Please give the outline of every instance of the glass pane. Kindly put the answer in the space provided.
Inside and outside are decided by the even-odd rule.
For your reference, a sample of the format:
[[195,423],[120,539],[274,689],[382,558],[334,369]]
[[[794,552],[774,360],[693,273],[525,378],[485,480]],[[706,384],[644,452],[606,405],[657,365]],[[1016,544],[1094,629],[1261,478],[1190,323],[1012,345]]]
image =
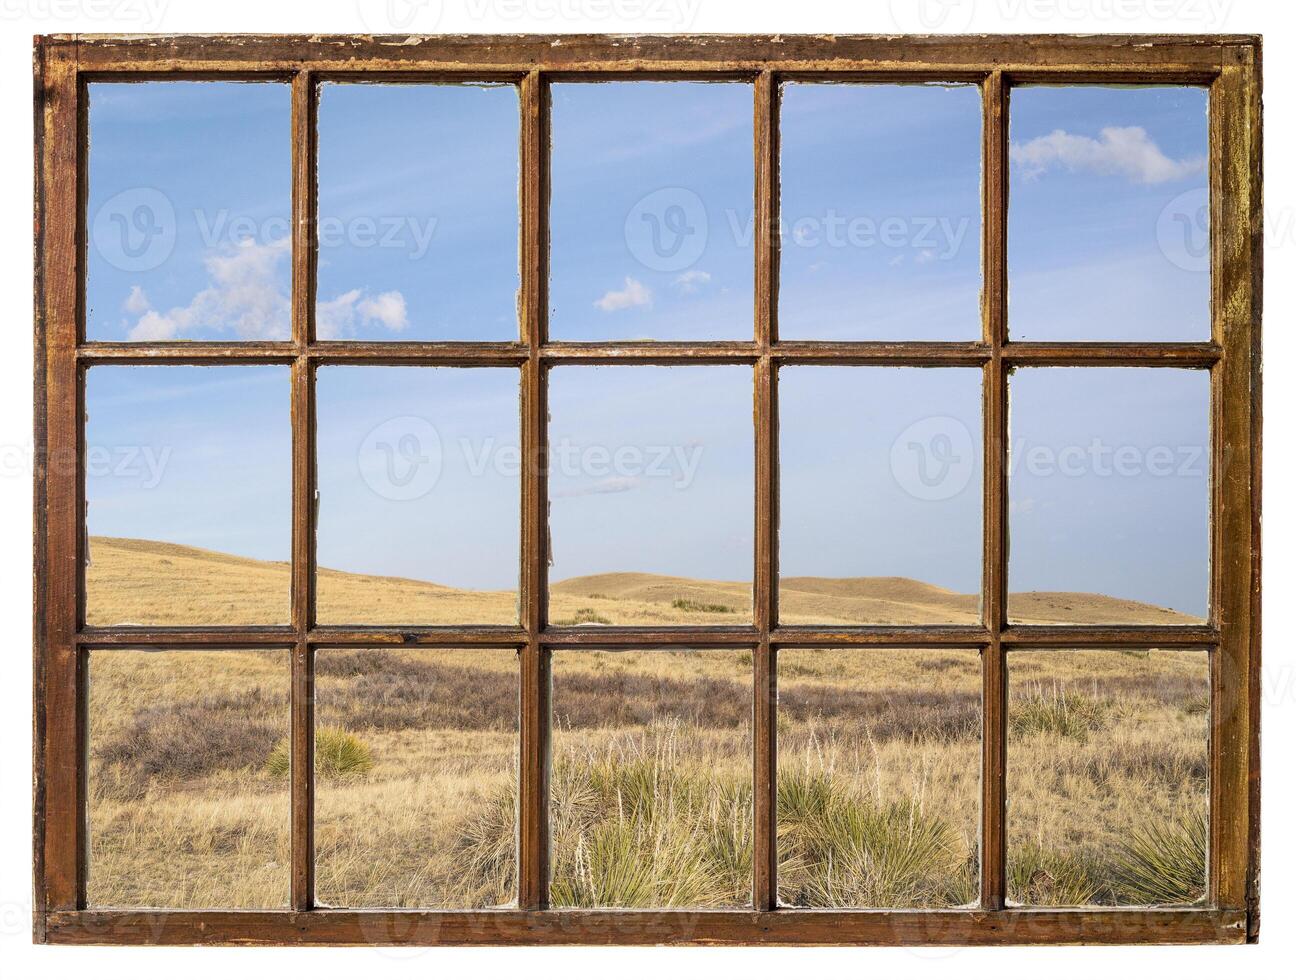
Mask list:
[[753,239],[754,231],[753,92],[748,83],[634,82],[559,84],[552,87],[551,242],[551,336],[559,340],[640,339],[672,340],[751,339],[753,328]]
[[718,908],[751,906],[752,822],[751,654],[728,651],[565,651],[552,655],[551,898],[554,907]]
[[519,103],[514,85],[378,84],[327,84],[321,87],[319,108],[318,253],[316,333],[320,340],[516,340],[519,278]]
[[290,330],[291,131],[289,85],[276,83],[192,82],[151,82],[131,84],[101,83],[89,85],[86,336],[99,341],[237,340],[287,340]]
[[977,858],[980,804],[981,668],[976,650],[779,650],[778,655],[778,827],[780,903],[794,906],[876,908],[941,908],[974,904],[979,900]]
[[1090,340],[1149,341],[1206,339],[1210,333],[1210,306],[1208,170],[1208,93],[1205,87],[1027,87],[1013,90],[1011,98],[1009,227],[1010,329],[1014,337],[1040,341]]
[[780,118],[780,229],[779,334],[782,339],[972,340],[981,338],[980,300],[981,99],[976,85],[793,84],[783,85]]
[[978,622],[982,556],[982,476],[981,373],[974,369],[839,367],[789,367],[779,370],[780,454],[780,620],[785,623],[913,624]]
[[86,622],[95,625],[262,625],[288,622],[290,595],[291,487],[290,379],[288,367],[99,366],[87,372],[85,450],[88,550],[86,573]]
[[550,378],[549,482],[551,539],[550,620],[559,625],[590,624],[750,623],[753,556],[754,440],[752,425],[752,368],[745,366],[670,367],[615,367],[555,369]]
[[1208,655],[1203,651],[1017,651],[1009,655],[1008,842],[1008,899],[1017,904],[1049,906],[1190,904],[1204,895],[1207,849],[1209,693]]
[[1027,623],[1193,623],[1206,618],[1209,568],[1209,374],[1205,371],[1140,368],[1039,368],[1016,371],[1011,378],[1010,533],[1010,619]]
[[289,658],[277,651],[97,651],[89,655],[88,817],[89,837],[87,905],[108,908],[285,908],[290,886]]
[[318,900],[327,906],[473,909],[513,904],[516,896],[518,671],[517,654],[510,650],[329,650],[316,653],[316,888]]
[[517,623],[520,503],[519,378],[516,370],[349,366],[322,368],[317,375],[318,530],[317,619],[324,623]]

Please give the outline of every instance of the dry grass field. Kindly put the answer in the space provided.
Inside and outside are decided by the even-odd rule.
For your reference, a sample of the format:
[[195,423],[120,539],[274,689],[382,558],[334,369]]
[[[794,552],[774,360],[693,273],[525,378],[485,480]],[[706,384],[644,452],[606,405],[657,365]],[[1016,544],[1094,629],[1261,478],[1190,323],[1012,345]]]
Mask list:
[[[317,891],[321,904],[357,907],[485,908],[510,904],[515,890],[518,667],[514,651],[322,651],[317,658]],[[779,655],[779,856],[781,901],[816,907],[951,907],[975,901],[979,781],[980,669],[976,651],[783,650]],[[100,651],[90,654],[89,903],[98,907],[284,907],[288,900],[288,659],[282,651]],[[551,804],[553,902],[562,906],[732,907],[751,901],[751,657],[740,651],[556,651],[552,657],[553,717]],[[1178,904],[1198,900],[1204,880],[1207,708],[1206,656],[1201,652],[1023,651],[1010,655],[1009,835],[1011,900],[1036,905]],[[181,624],[282,622],[287,611],[286,567],[154,542],[93,539],[88,593],[90,622]],[[559,622],[737,622],[748,614],[748,586],[619,573],[556,583],[551,615]],[[797,622],[933,622],[975,618],[975,601],[906,579],[786,580],[784,618]],[[420,582],[327,572],[333,622],[508,622],[514,618],[511,593],[469,593]],[[1188,621],[1176,613],[1100,596],[1047,594],[1021,597],[1042,621]]]

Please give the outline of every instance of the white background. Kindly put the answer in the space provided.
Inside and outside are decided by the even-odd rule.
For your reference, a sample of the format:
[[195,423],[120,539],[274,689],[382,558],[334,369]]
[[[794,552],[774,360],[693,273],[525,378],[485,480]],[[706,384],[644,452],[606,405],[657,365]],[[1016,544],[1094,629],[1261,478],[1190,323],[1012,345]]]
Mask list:
[[[875,0],[867,5],[823,0],[327,0],[281,5],[265,0],[0,0],[0,310],[0,620],[7,625],[0,661],[0,968],[6,977],[122,977],[251,978],[307,971],[324,978],[381,975],[610,975],[616,977],[836,976],[1117,978],[1290,977],[1296,970],[1296,829],[1292,760],[1296,679],[1292,609],[1296,483],[1289,455],[1296,385],[1293,260],[1296,256],[1296,157],[1293,152],[1296,51],[1291,5],[1262,0]],[[30,668],[31,528],[32,34],[66,32],[138,33],[325,32],[895,33],[916,31],[1033,33],[1224,32],[1264,33],[1266,294],[1265,299],[1265,532],[1263,925],[1259,947],[950,949],[536,949],[400,950],[362,949],[238,950],[46,948],[31,946]]]

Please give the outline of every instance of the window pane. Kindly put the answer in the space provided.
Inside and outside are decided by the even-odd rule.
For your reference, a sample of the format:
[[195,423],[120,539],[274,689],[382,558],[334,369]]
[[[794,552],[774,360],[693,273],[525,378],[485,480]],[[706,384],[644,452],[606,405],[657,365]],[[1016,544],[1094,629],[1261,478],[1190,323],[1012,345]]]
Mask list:
[[318,484],[319,488],[317,618],[322,623],[517,623],[520,506],[519,377],[514,369],[323,367],[317,377]]
[[779,335],[784,339],[972,340],[980,337],[980,284],[981,99],[976,85],[801,84],[783,86],[780,119],[780,228]]
[[97,651],[89,655],[88,856],[87,905],[110,908],[283,908],[288,905],[290,873],[289,703],[290,677],[288,655],[272,651]]
[[550,620],[560,625],[589,624],[750,623],[753,557],[754,439],[752,424],[752,368],[745,366],[670,367],[616,367],[555,369],[550,380],[549,480],[551,541]]
[[285,623],[289,618],[291,514],[291,438],[289,422],[289,373],[287,367],[100,366],[87,372],[85,449],[88,546],[86,577],[86,620],[93,625],[252,625]]
[[1015,622],[1076,623],[1198,623],[1206,617],[1209,564],[1209,374],[1205,371],[1139,368],[1036,368],[1016,371],[1011,378],[1010,532],[1010,616]]
[[510,650],[329,650],[316,653],[316,889],[319,902],[333,907],[486,908],[516,902],[518,655]]
[[753,93],[750,84],[638,81],[591,84],[559,84],[552,87],[551,245],[551,335],[558,340],[637,339],[750,339],[753,329]]
[[516,340],[519,278],[519,105],[513,85],[379,84],[327,84],[321,87],[319,111],[319,256],[317,280],[316,334],[320,339],[415,340]]
[[1018,904],[1050,906],[1189,904],[1204,895],[1207,845],[1209,695],[1208,657],[1203,651],[1132,650],[1128,651],[1020,651],[1010,654],[1008,782],[1008,900]]
[[978,900],[977,844],[979,832],[981,693],[980,656],[975,650],[779,650],[778,797],[779,893],[781,904],[813,907],[938,908],[975,904]]
[[779,370],[780,454],[780,620],[785,623],[912,624],[978,622],[982,550],[982,490],[981,373],[974,369],[792,367]]
[[552,752],[550,793],[551,899],[555,907],[715,908],[751,905],[752,828],[751,653],[678,651],[563,652],[552,655]]
[[89,340],[115,341],[220,340],[286,340],[290,330],[291,125],[289,85],[279,83],[186,82],[102,83],[89,85],[89,188],[86,209],[88,241],[86,333]]
[[1010,329],[1015,337],[1041,341],[1086,340],[1149,341],[1206,339],[1210,332],[1210,295],[1208,207],[1208,93],[1205,87],[1024,87],[1011,94],[1009,227]]

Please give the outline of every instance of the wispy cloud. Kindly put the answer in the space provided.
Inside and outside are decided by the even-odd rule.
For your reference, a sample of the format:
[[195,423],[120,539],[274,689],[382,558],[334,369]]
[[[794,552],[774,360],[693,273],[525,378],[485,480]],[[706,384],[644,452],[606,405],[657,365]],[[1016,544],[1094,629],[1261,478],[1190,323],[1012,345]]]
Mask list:
[[641,485],[641,478],[629,476],[613,476],[583,486],[556,491],[554,496],[562,498],[580,497],[594,495],[623,493],[634,489]]
[[689,270],[674,278],[674,284],[682,293],[689,294],[697,293],[702,287],[710,282],[712,278],[711,273],[701,270]]
[[[141,287],[133,285],[123,307],[139,318],[127,334],[131,341],[158,341],[194,337],[205,331],[231,333],[244,340],[280,340],[289,338],[291,302],[288,293],[288,277],[283,268],[291,253],[288,238],[261,244],[247,238],[236,245],[210,253],[203,259],[209,283],[186,304],[163,311],[154,308]],[[317,331],[325,340],[347,335],[358,325],[377,325],[396,332],[408,325],[404,296],[396,290],[371,297],[358,288],[317,305]]]
[[1205,157],[1188,157],[1177,160],[1168,157],[1142,127],[1103,127],[1098,139],[1059,130],[1010,147],[1010,162],[1024,169],[1028,176],[1036,177],[1058,166],[1074,171],[1120,176],[1142,184],[1159,184],[1204,172],[1206,165]]
[[619,290],[610,290],[594,303],[595,307],[604,312],[608,313],[635,307],[652,307],[652,291],[641,282],[631,277],[625,277],[624,288]]

